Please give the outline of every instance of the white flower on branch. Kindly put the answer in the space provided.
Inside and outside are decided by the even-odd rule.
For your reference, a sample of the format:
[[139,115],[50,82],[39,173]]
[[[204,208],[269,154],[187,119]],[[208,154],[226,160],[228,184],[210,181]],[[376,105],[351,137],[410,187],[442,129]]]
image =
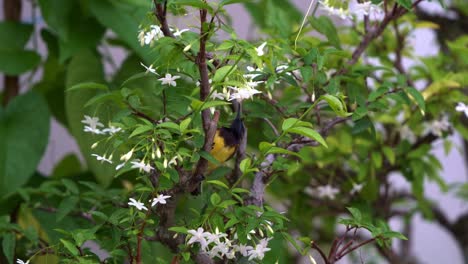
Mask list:
[[25,262],[23,260],[19,259],[17,259],[16,263],[19,264],[29,264],[29,260]]
[[446,116],[440,120],[436,120],[432,121],[429,125],[426,126],[426,133],[431,133],[436,136],[438,137],[442,137],[443,133],[444,132],[449,130],[450,128],[450,124]]
[[357,193],[361,192],[362,188],[363,190],[364,184],[365,183],[361,183],[359,184],[353,183],[353,187],[350,192],[351,195],[353,195]]
[[137,209],[141,211],[141,210],[145,210],[147,211],[148,209],[145,205],[144,207],[144,203],[139,202],[141,201],[136,201],[135,199],[131,198],[129,198],[130,202],[128,202],[128,205],[136,207]]
[[400,130],[400,136],[401,140],[406,140],[410,143],[412,144],[416,142],[416,136],[413,132],[409,127],[405,125],[406,126],[401,127]]
[[111,156],[108,158],[106,158],[104,154],[104,156],[101,156],[97,154],[92,154],[92,156],[95,156],[98,161],[107,162],[111,164],[112,164],[111,157]]
[[159,79],[157,80],[161,81],[161,84],[164,85],[166,84],[170,86],[174,86],[174,88],[177,84],[175,80],[180,78],[180,76],[174,75],[176,76],[172,76],[170,73],[166,73],[165,77]]
[[122,161],[127,161],[132,157],[134,149],[132,148],[129,152],[121,156],[120,159]]
[[147,66],[141,62],[140,61],[141,66],[142,66],[146,69],[146,73],[150,72],[151,73],[156,74],[154,75],[159,75],[156,71],[155,67],[154,69],[152,64],[148,66]]
[[[160,27],[156,25],[151,25],[150,27],[150,31],[144,33],[143,40],[144,44],[148,45],[152,45],[153,43],[163,37],[164,37],[164,35]],[[141,40],[140,38],[140,42],[141,44]]]
[[255,89],[248,86],[244,87],[241,88],[228,86],[228,88],[232,89],[233,90],[237,92],[232,93],[229,99],[229,101],[235,100],[236,99],[240,101],[246,99],[254,98],[253,97],[253,95],[261,93],[261,92]]
[[116,166],[116,170],[119,170],[126,165],[126,162],[119,164]]
[[249,251],[253,250],[253,247],[248,245],[242,244],[238,245],[235,245],[233,246],[235,251],[239,252],[242,256],[246,257],[249,256]]
[[268,42],[263,42],[260,46],[255,49],[256,51],[258,56],[260,57],[264,55],[264,50],[263,50],[267,43]]
[[143,160],[141,161],[132,161],[132,167],[130,168],[138,168],[141,172],[142,170],[148,173],[153,169],[155,169],[149,164],[145,164]]
[[251,66],[247,66],[246,68],[248,72],[248,73],[243,75],[244,77],[245,78],[253,80],[254,79],[257,77],[262,75],[263,74],[257,73],[251,73],[254,72],[259,72],[262,70],[260,69],[256,69]]
[[200,227],[196,230],[188,230],[188,233],[192,236],[187,243],[187,245],[190,245],[194,243],[199,243],[201,247],[202,250],[205,250],[207,248],[208,244],[206,238],[207,236],[211,234],[212,233],[206,232],[203,231],[205,230],[201,227]]
[[360,3],[356,1],[352,1],[349,6],[349,12],[354,15],[360,17],[364,16],[377,17],[382,13],[382,8],[381,10],[380,4],[378,5],[373,4],[371,1],[368,1]]
[[266,238],[262,239],[261,239],[254,249],[253,249],[248,252],[249,258],[249,260],[255,259],[262,260],[264,257],[265,252],[267,252],[271,250],[271,249],[266,246],[268,246],[268,242],[271,238],[268,239]]
[[92,117],[85,115],[84,116],[85,120],[81,120],[81,122],[87,125],[87,126],[84,127],[84,132],[90,132],[94,134],[103,134],[103,131],[102,131],[96,127],[104,127],[104,125],[103,124],[99,122],[99,118],[97,117]]
[[321,3],[321,8],[323,9],[331,15],[340,17],[342,19],[346,19],[350,18],[350,15],[348,10],[347,9],[343,9],[343,7],[339,7],[339,8],[332,5],[329,0],[325,0],[323,1],[319,1],[320,5]]
[[175,30],[171,28],[171,32],[172,30],[174,33],[173,32],[174,37],[179,37],[183,34],[182,33],[189,31],[189,29],[184,29],[180,30],[176,28],[175,31],[173,31]]
[[161,194],[159,194],[155,199],[154,197],[151,201],[150,199],[151,205],[153,207],[159,203],[160,204],[164,204],[168,203],[165,201],[172,196]]
[[464,113],[467,118],[468,116],[468,105],[463,104],[465,103],[459,102],[456,107],[455,110],[458,112],[462,112]]
[[110,126],[109,127],[102,130],[103,133],[108,133],[108,134],[112,135],[122,130],[122,128],[113,126],[112,125]]
[[335,199],[337,194],[339,193],[339,189],[335,188],[328,184],[326,185],[317,187],[316,192],[317,190],[317,196],[320,198],[327,198],[331,200]]

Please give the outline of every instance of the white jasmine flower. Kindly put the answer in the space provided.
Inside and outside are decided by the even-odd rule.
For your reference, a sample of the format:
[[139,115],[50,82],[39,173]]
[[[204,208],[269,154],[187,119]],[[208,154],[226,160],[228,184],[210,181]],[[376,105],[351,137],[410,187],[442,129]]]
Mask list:
[[144,30],[140,30],[138,34],[138,39],[141,46],[144,46],[145,44],[145,32]]
[[132,148],[129,152],[121,156],[120,160],[124,161],[128,161],[131,157],[133,154],[134,149]]
[[143,38],[146,45],[152,45],[154,41],[155,41],[163,37],[164,37],[164,35],[160,27],[155,25],[151,25],[150,27],[150,31],[146,32]]
[[108,127],[110,128],[103,129],[102,132],[105,133],[110,133],[108,134],[112,135],[122,130],[120,127],[116,127],[111,125],[111,126]]
[[189,29],[181,29],[183,30],[176,29],[176,31],[172,34],[176,37],[180,37],[182,33],[189,31]]
[[215,90],[214,90],[211,95],[210,97],[213,99],[217,99],[224,100],[226,99],[226,95],[223,93],[219,93]]
[[211,258],[213,258],[217,257],[221,258],[228,254],[230,252],[230,248],[228,244],[225,242],[219,242],[221,243],[217,243],[214,247],[213,246],[209,252],[208,252]]
[[267,239],[265,238],[261,240],[260,241],[256,246],[255,249],[253,249],[248,252],[249,257],[248,261],[249,260],[255,259],[262,260],[264,257],[265,252],[272,250],[266,246],[268,246],[268,241],[271,239]]
[[211,233],[207,232],[204,232],[204,228],[200,227],[196,230],[188,230],[188,233],[192,236],[188,242],[187,241],[187,245],[190,245],[197,242],[200,244],[202,250],[204,250],[207,248],[208,244],[206,240],[206,236],[207,236]]
[[[285,71],[289,66],[290,65],[280,65],[276,67],[275,70],[276,73],[281,73]],[[291,75],[291,73],[290,72],[286,72],[286,75]]]
[[110,159],[112,157],[109,157],[109,159],[105,157],[106,156],[101,156],[97,154],[93,154],[91,155],[96,157],[98,161],[107,162],[111,164],[112,164],[112,161]]
[[160,204],[167,204],[166,199],[170,198],[172,196],[161,194],[160,194],[155,198],[149,201],[153,204],[150,205],[153,207],[159,203]]
[[375,16],[381,13],[382,13],[382,11],[380,7],[380,4],[378,5],[373,4],[371,1],[367,1],[362,3],[360,3],[356,1],[352,1],[349,6],[349,12],[354,15],[359,16],[365,16],[363,15],[371,16],[371,15]]
[[139,202],[132,198],[129,198],[130,202],[128,202],[128,205],[136,207],[137,209],[141,211],[142,210],[146,210],[147,212],[148,208],[144,206],[144,203]]
[[140,63],[142,67],[143,66],[146,70],[146,73],[150,72],[151,73],[156,74],[154,75],[159,75],[156,71],[155,67],[154,69],[152,64],[148,66],[144,65],[141,61]]
[[85,132],[89,132],[95,134],[104,134],[104,132],[97,128],[93,128],[89,126],[85,126],[83,131]]
[[248,245],[242,244],[238,245],[234,245],[234,249],[239,252],[242,256],[246,257],[250,254],[247,252],[253,250],[253,247]]
[[256,51],[258,56],[262,56],[264,55],[264,51],[263,50],[267,43],[268,42],[263,42],[260,46],[256,48]]
[[17,259],[16,263],[19,264],[29,264],[29,260],[25,262],[23,260],[19,259]]
[[163,162],[163,167],[166,168],[167,168],[168,164],[168,160],[165,158]]
[[232,93],[229,99],[229,101],[231,101],[235,99],[240,100],[249,99],[253,97],[253,95],[260,93],[262,93],[261,92],[253,88],[247,87],[242,88],[232,87],[229,86],[229,88],[236,91],[235,93]]
[[150,164],[146,164],[142,161],[139,162],[135,161],[130,162],[133,164],[131,168],[137,168],[141,171],[142,170],[148,173],[153,169],[154,169]]
[[161,158],[161,151],[157,146],[156,148],[156,156],[158,159]]
[[223,238],[225,238],[226,240],[227,234],[221,232],[220,233],[218,228],[216,228],[215,233],[209,233],[206,237],[208,245],[209,244],[213,242],[217,244],[221,243],[220,239]]
[[335,199],[336,195],[337,194],[339,193],[339,189],[332,187],[331,185],[327,184],[328,185],[316,187],[318,188],[316,189],[317,193],[317,196],[321,198],[328,198],[332,200]]
[[427,133],[431,133],[436,136],[441,137],[442,137],[444,131],[448,131],[450,127],[450,123],[448,122],[447,117],[444,117],[440,120],[436,120],[432,121],[428,126],[427,124],[426,131]]
[[252,79],[252,80],[256,78],[257,77],[263,75],[260,73],[251,73],[257,71],[257,72],[262,70],[260,69],[256,69],[251,66],[247,66],[247,68],[246,68],[248,72],[248,73],[243,75],[244,77],[245,78]]
[[177,165],[177,162],[178,156],[174,156],[167,164],[167,166],[176,165]]
[[468,116],[468,106],[463,103],[464,102],[459,102],[456,107],[455,110],[458,112],[463,112],[467,118]]
[[124,165],[127,163],[123,162],[125,163],[118,164],[116,167],[116,170],[120,170],[123,166],[124,168]]
[[172,76],[170,73],[166,73],[165,77],[158,79],[159,80],[160,80],[162,85],[168,84],[169,86],[173,86],[175,87],[177,85],[175,80],[180,78],[180,76],[174,75],[176,76]]
[[104,125],[103,124],[99,122],[99,118],[97,117],[92,117],[85,115],[84,116],[85,120],[81,120],[82,123],[87,124],[90,128],[95,129],[98,127],[104,127]]
[[402,140],[406,140],[410,143],[412,144],[415,143],[417,138],[416,137],[412,130],[407,126],[406,125],[400,128],[400,137]]
[[318,2],[322,5],[320,6],[331,15],[337,16],[341,18],[341,19],[345,19],[350,18],[349,11],[344,9],[341,7],[338,8],[331,5],[329,1],[330,0],[323,0],[325,1],[320,1]]
[[351,191],[350,192],[351,195],[353,195],[360,192],[364,186],[364,183],[360,183],[360,184],[353,183],[353,187]]

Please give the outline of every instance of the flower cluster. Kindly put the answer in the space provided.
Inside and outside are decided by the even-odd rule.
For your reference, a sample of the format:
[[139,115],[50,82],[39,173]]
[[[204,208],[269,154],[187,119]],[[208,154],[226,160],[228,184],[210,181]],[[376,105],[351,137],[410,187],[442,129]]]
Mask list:
[[[158,195],[158,196],[154,198],[149,200],[150,204],[151,202],[151,207],[153,207],[157,205],[158,204],[167,204],[167,202],[166,200],[172,196],[161,194]],[[128,202],[128,205],[131,206],[136,207],[139,211],[143,210],[147,211],[148,209],[145,205],[145,204],[139,201],[138,201],[133,198],[129,198],[130,202]]]
[[156,41],[163,37],[164,37],[164,35],[160,27],[156,25],[151,25],[149,31],[141,30],[139,31],[138,38],[141,46],[148,45],[152,46],[154,43]]
[[343,2],[341,5],[334,0],[333,3],[329,0],[323,0],[318,2],[321,4],[321,8],[331,15],[340,17],[342,19],[350,19],[354,16],[361,18],[364,16],[369,16],[375,18],[377,18],[382,12],[380,5],[375,5],[370,1],[366,1],[361,3],[356,0],[350,1],[348,6],[345,6]]
[[[261,260],[264,258],[266,252],[272,250],[268,247],[268,243],[271,238],[261,238],[254,246],[238,243],[236,243],[237,238],[236,234],[233,240],[229,239],[227,233],[220,232],[216,227],[215,233],[207,232],[201,226],[196,230],[188,230],[190,237],[186,245],[191,245],[197,243],[199,244],[202,251],[207,253],[212,258],[221,258],[225,257],[228,259],[233,259],[236,257],[236,253],[244,257],[248,257],[249,261],[254,259]],[[247,237],[253,242],[250,235]],[[272,228],[268,225],[270,229]]]
[[456,107],[455,110],[458,112],[462,112],[464,113],[467,118],[468,116],[468,105],[464,104],[466,103],[460,102],[459,102]]
[[446,115],[442,119],[438,120],[434,120],[430,123],[426,125],[426,132],[427,134],[430,133],[438,137],[442,137],[443,136],[443,132],[445,132],[449,130],[451,126]]
[[84,117],[85,119],[80,121],[85,124],[84,130],[82,131],[87,132],[89,132],[93,134],[99,134],[103,135],[107,134],[112,135],[116,133],[121,131],[123,129],[110,125],[108,128],[100,129],[97,127],[104,127],[104,125],[103,124],[99,122],[99,118],[97,117],[92,117],[85,115]]

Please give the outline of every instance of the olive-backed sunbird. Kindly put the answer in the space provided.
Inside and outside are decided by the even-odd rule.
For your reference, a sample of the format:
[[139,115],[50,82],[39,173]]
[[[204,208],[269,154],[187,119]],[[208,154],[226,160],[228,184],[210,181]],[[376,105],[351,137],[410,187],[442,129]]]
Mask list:
[[[214,137],[212,151],[211,149],[210,153],[219,163],[223,163],[231,158],[237,151],[238,147],[241,142],[245,132],[244,124],[241,118],[241,103],[235,100],[233,105],[237,112],[235,119],[231,123],[230,127],[224,127],[218,128],[216,132]],[[210,162],[208,166],[208,173],[215,169],[217,165]]]
[[[233,109],[238,111],[235,118],[231,123],[230,127],[224,127],[218,128],[216,132],[213,141],[213,145],[210,153],[220,164],[230,159],[236,152],[244,136],[245,130],[243,122],[241,118],[241,103],[237,101],[233,101]],[[209,162],[206,174],[209,173],[215,169],[219,165]],[[201,183],[193,192],[192,190],[192,195],[198,195],[201,190]]]

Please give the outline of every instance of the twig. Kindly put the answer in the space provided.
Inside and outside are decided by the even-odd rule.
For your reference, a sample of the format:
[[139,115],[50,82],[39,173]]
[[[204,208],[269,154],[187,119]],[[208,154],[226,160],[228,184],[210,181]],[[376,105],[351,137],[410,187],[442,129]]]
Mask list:
[[322,250],[316,243],[312,241],[311,244],[311,248],[315,249],[320,254],[322,258],[325,263],[325,264],[329,264],[328,258],[327,258],[325,254]]
[[240,164],[243,159],[245,159],[246,155],[245,154],[247,145],[248,131],[246,127],[244,127],[244,136],[243,136],[236,153],[236,157],[234,169],[230,175],[226,176],[228,183],[232,186],[237,182],[240,177],[242,173],[240,169]]

